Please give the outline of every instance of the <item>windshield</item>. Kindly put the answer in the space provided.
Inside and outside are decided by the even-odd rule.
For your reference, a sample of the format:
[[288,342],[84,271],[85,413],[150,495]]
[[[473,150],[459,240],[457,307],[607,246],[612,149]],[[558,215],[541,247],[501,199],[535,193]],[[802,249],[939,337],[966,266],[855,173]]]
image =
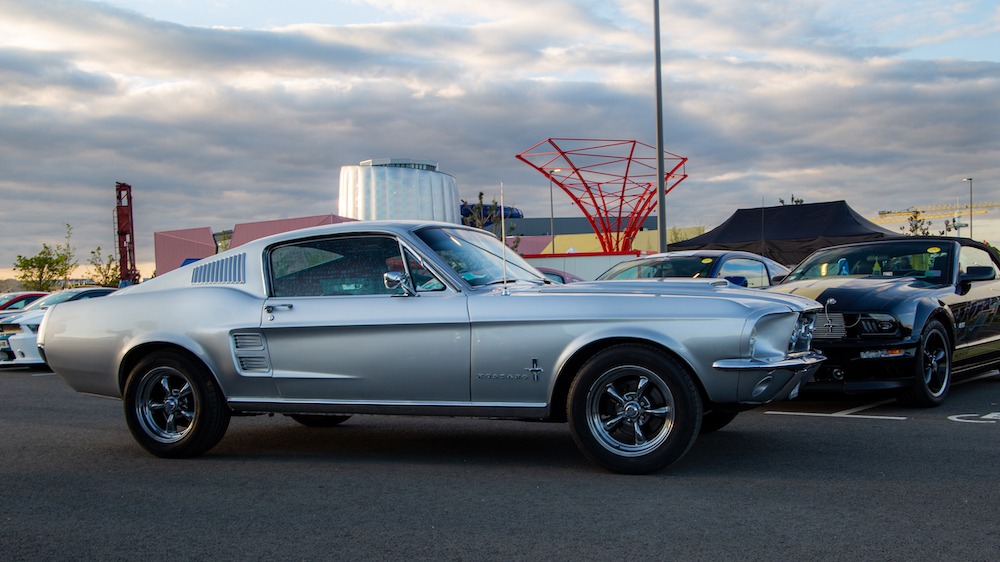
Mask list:
[[66,301],[72,298],[77,293],[69,291],[67,292],[59,292],[50,294],[35,301],[22,309],[26,311],[43,309],[53,305]]
[[418,231],[416,235],[428,245],[434,252],[469,284],[475,286],[503,283],[505,278],[504,265],[504,254],[506,258],[506,280],[511,281],[521,280],[542,283],[546,282],[545,277],[511,249],[505,250],[500,240],[484,231],[480,231],[455,228],[430,228]]
[[670,256],[666,257],[652,258],[624,262],[610,269],[599,277],[599,280],[676,277],[701,278],[710,277],[715,262],[714,258],[702,256]]
[[888,276],[897,277],[906,276],[919,278],[934,283],[948,283],[952,265],[953,256],[949,252],[949,247],[933,241],[923,241],[916,240],[834,248],[818,252],[796,267],[786,280],[790,281],[840,276],[866,277],[871,276],[883,277]]

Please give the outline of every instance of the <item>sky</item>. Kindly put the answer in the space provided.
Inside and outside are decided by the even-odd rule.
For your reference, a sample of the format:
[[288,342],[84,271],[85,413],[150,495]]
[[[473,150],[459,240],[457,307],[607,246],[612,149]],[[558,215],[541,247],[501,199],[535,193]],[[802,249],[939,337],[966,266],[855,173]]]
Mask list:
[[[503,182],[505,202],[532,217],[549,217],[549,183],[514,156],[548,138],[633,139],[656,145],[653,2],[633,0],[285,0],[278,3],[265,0],[0,0],[0,206],[5,234],[0,249],[0,278],[8,278],[15,259],[65,242],[66,224],[72,225],[71,243],[82,265],[97,246],[108,256],[116,247],[113,219],[116,181],[132,185],[137,260],[144,276],[153,274],[153,232],[186,228],[230,229],[237,223],[337,213],[339,167],[374,158],[413,158],[438,161],[440,170],[457,178],[460,198],[496,197]],[[880,211],[968,203],[971,183],[975,203],[1000,201],[1000,6],[993,0],[958,2],[914,0],[660,0],[665,151],[687,157],[687,178],[665,198],[668,226],[714,228],[739,208],[771,206],[799,197],[808,203],[843,199],[868,218]],[[973,218],[973,236],[1000,245],[1000,206]],[[566,195],[556,193],[555,216],[580,216]],[[931,232],[943,229],[943,219],[931,219]]]

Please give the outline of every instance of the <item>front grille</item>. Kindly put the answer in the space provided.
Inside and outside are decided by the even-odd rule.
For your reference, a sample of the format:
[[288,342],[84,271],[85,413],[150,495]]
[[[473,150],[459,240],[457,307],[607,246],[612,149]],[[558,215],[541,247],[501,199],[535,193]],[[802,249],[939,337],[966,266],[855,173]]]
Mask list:
[[843,314],[839,313],[831,313],[821,312],[817,314],[813,335],[814,340],[826,340],[843,339],[846,335],[846,328]]

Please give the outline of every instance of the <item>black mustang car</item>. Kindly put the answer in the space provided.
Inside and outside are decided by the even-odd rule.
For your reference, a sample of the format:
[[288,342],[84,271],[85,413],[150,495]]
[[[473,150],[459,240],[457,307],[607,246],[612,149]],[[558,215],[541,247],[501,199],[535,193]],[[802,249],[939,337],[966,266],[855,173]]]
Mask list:
[[824,306],[824,312],[817,317],[813,345],[829,358],[804,390],[868,391],[894,389],[911,405],[929,407],[941,404],[948,394],[953,374],[995,368],[1000,362],[1000,279],[1000,256],[989,246],[967,239],[940,237],[909,237],[828,247],[807,256],[775,290],[812,297]]

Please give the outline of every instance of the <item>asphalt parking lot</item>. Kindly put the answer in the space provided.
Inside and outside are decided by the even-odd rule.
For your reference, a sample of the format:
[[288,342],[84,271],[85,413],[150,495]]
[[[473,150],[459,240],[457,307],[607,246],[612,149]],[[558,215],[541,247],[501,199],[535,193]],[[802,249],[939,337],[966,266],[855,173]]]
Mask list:
[[75,394],[53,374],[44,371],[0,370],[0,506],[0,559],[199,560],[413,559],[422,560],[601,560],[626,559],[997,560],[1000,547],[996,518],[1000,497],[1000,375],[994,373],[954,387],[944,407],[911,410],[883,397],[806,397],[744,413],[722,431],[701,437],[687,457],[664,472],[649,476],[621,476],[598,470],[577,451],[565,425],[472,419],[357,416],[338,428],[310,429],[283,417],[235,418],[222,443],[204,457],[176,462],[149,457],[130,439],[118,402]]

